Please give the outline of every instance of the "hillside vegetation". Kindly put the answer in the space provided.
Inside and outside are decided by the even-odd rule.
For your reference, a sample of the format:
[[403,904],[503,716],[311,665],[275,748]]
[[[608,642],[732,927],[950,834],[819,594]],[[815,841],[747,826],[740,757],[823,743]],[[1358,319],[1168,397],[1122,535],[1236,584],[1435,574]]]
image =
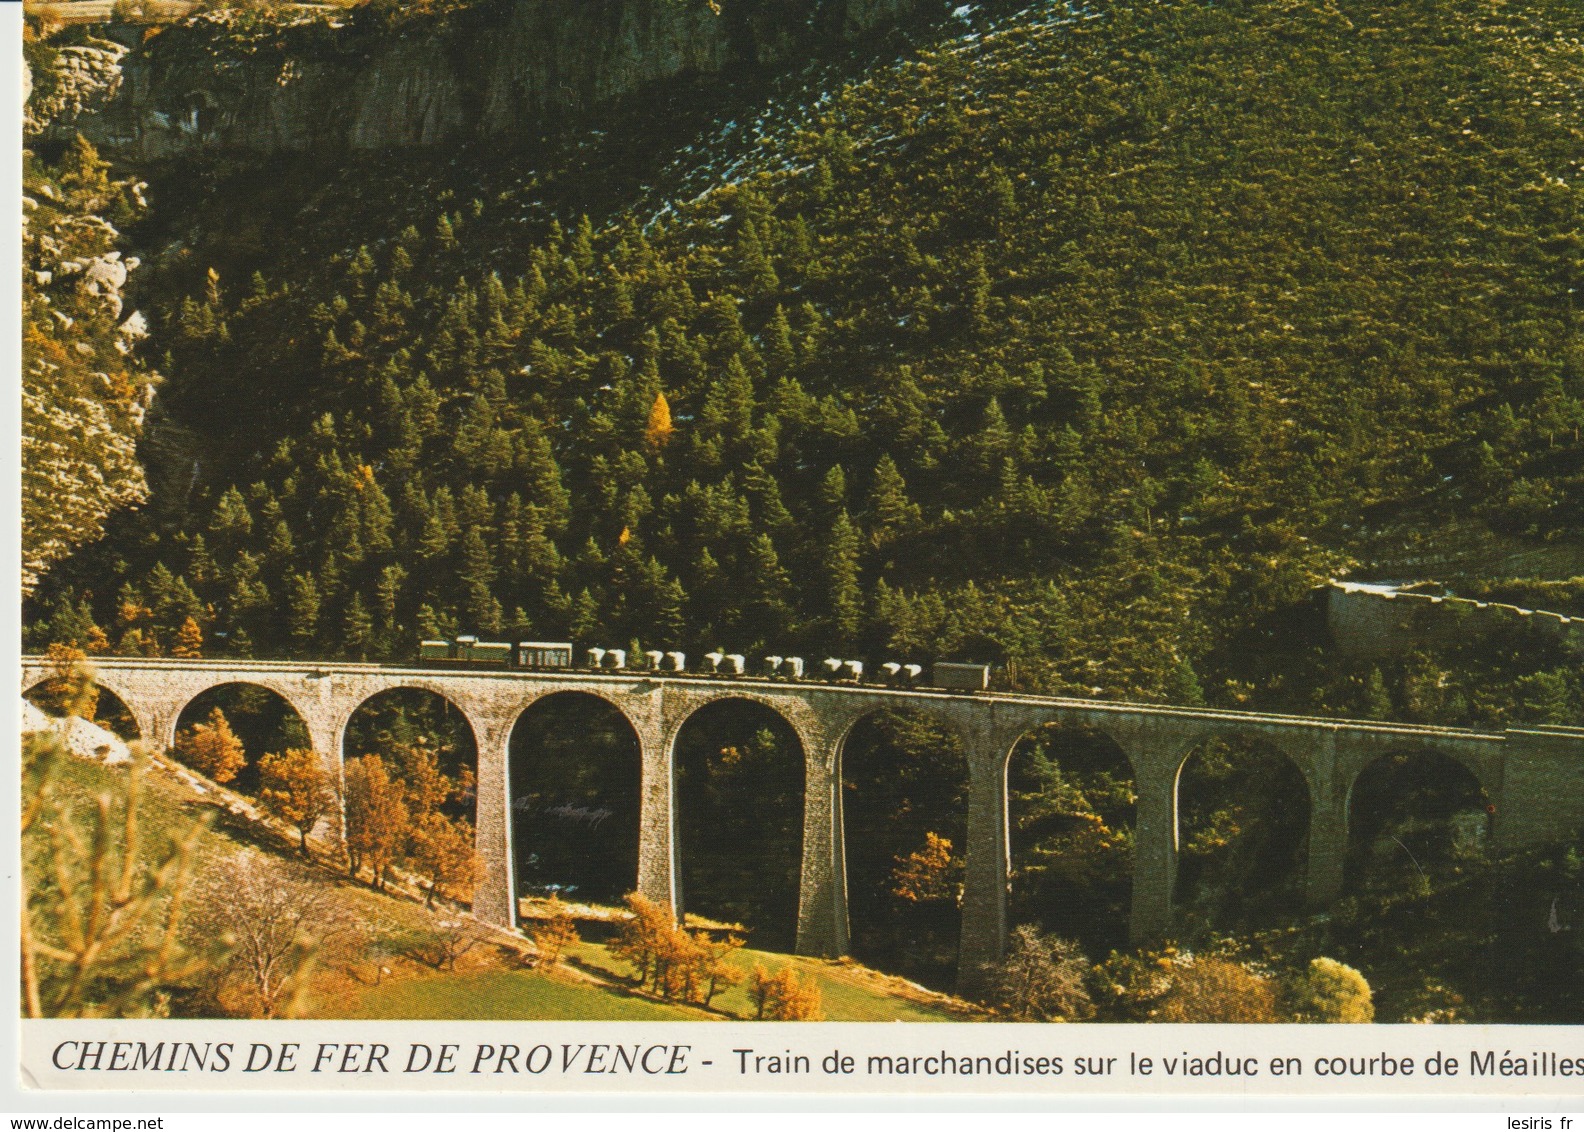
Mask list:
[[[98,860],[99,799],[105,799],[116,854],[124,847],[137,875],[151,881],[147,903],[118,902],[105,913],[104,949],[85,967],[91,978],[74,986],[71,965],[40,959],[43,1004],[59,1015],[146,1014],[179,1017],[242,1016],[701,1020],[754,1017],[752,1005],[739,987],[707,1011],[660,1000],[631,990],[628,969],[596,942],[575,945],[576,966],[531,968],[529,941],[475,924],[450,908],[427,909],[414,898],[376,893],[341,876],[336,854],[320,852],[318,866],[296,863],[293,840],[244,812],[233,796],[163,761],[145,768],[128,817],[126,807],[128,772],[30,745],[26,799],[47,779],[40,820],[22,840],[34,938],[50,948],[94,928],[92,862]],[[850,965],[745,950],[733,956],[744,975],[755,964],[798,970],[822,991],[823,1016],[831,1020],[934,1021],[973,1017],[970,1007]],[[266,1010],[258,996],[260,959],[269,960],[278,996]],[[183,872],[170,872],[166,863],[182,847]],[[68,904],[85,912],[80,924],[61,913]],[[63,835],[83,856],[60,850]],[[57,872],[62,859],[79,866]],[[161,946],[168,928],[175,946]]]
[[[870,651],[911,658],[968,656],[1007,662],[1022,686],[1153,697],[1181,688],[1190,667],[1212,699],[1349,710],[1346,688],[1285,685],[1283,663],[1244,673],[1226,648],[1316,579],[1354,564],[1392,571],[1447,524],[1474,525],[1478,544],[1579,550],[1584,360],[1575,323],[1578,12],[1565,3],[1281,4],[1115,6],[1080,19],[1038,8],[847,84],[796,122],[767,132],[735,178],[655,218],[615,208],[591,226],[563,199],[546,230],[536,177],[499,152],[354,169],[245,187],[254,173],[178,171],[243,197],[197,207],[159,263],[163,310],[154,345],[170,359],[153,460],[157,499],[77,569],[58,570],[35,635],[72,636],[87,617],[149,649],[192,614],[219,650],[401,658],[418,635],[468,630],[674,646]],[[1562,677],[1557,711],[1578,715],[1579,685]],[[1524,709],[1508,695],[1485,718]]]

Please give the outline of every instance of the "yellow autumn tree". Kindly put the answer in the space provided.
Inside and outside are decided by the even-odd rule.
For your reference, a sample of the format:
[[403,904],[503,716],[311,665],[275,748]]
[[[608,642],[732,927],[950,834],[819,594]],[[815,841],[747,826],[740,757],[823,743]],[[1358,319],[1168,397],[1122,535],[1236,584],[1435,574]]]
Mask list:
[[756,964],[749,979],[748,996],[755,1006],[757,1020],[786,1021],[817,1021],[823,1018],[821,996],[816,982],[811,978],[805,980],[790,966],[770,975],[763,966]]
[[46,653],[49,676],[31,692],[30,698],[46,711],[55,715],[81,718],[93,722],[98,695],[84,652],[76,647],[53,642]]
[[898,859],[892,873],[892,892],[899,898],[914,903],[945,899],[956,899],[961,862],[952,855],[952,841],[929,830],[925,836],[925,843],[922,848]]
[[568,948],[576,944],[580,938],[575,921],[557,896],[552,896],[545,918],[537,922],[530,934],[541,962],[548,966],[555,966]]
[[242,743],[231,729],[221,709],[215,706],[211,711],[206,722],[197,724],[179,733],[173,751],[178,760],[220,784],[229,783],[246,764],[246,753]]
[[444,894],[461,904],[470,901],[483,867],[476,850],[473,825],[464,819],[454,819],[437,811],[422,815],[414,820],[411,837],[410,865],[426,880],[426,906],[432,907],[437,894]]
[[1202,957],[1192,960],[1180,959],[1172,963],[1172,985],[1162,999],[1155,1017],[1161,1021],[1179,1023],[1264,1023],[1284,1021],[1278,1006],[1277,987],[1273,980],[1231,960],[1214,957]]
[[663,976],[656,972],[661,965],[661,957],[669,949],[669,937],[677,929],[670,909],[635,892],[627,895],[624,900],[630,915],[623,923],[609,947],[611,953],[635,967],[639,984],[643,985],[653,977],[658,985]]
[[649,413],[645,433],[645,440],[650,448],[657,451],[665,447],[672,437],[674,429],[670,408],[663,391],[658,391]]
[[195,659],[202,657],[203,637],[201,629],[194,617],[188,616],[179,628],[170,653],[174,658]]
[[346,820],[345,843],[350,874],[356,878],[365,863],[372,869],[371,885],[377,890],[383,888],[386,873],[407,840],[410,823],[403,781],[390,775],[383,760],[373,754],[348,761],[345,768]]
[[298,828],[300,838],[300,851],[309,857],[308,836],[319,820],[333,812],[338,802],[337,793],[318,753],[308,749],[290,749],[280,754],[266,754],[259,762],[260,782],[259,801],[268,813]]
[[1344,1023],[1368,1023],[1375,1020],[1371,989],[1365,976],[1356,969],[1325,956],[1312,959],[1306,975],[1298,981],[1295,992],[1297,1020],[1307,1022]]

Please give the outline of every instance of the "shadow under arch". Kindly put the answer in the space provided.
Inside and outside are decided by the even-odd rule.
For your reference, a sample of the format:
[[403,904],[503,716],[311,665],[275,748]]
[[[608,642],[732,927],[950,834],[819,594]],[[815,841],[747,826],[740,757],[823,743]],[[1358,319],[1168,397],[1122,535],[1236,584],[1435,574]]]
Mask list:
[[673,749],[681,911],[730,923],[740,923],[750,931],[749,943],[757,949],[790,952],[795,948],[801,871],[806,754],[794,725],[774,707],[748,698],[730,697],[711,701],[691,713],[677,729]]
[[559,691],[536,698],[521,711],[513,727],[508,746],[508,779],[511,849],[516,890],[513,895],[513,918],[521,914],[522,901],[556,896],[574,901],[616,905],[637,886],[641,784],[641,741],[628,716],[609,700],[589,692]]
[[289,749],[312,747],[311,738],[303,717],[285,696],[264,686],[248,682],[229,682],[210,686],[190,699],[177,715],[175,731],[177,737],[198,724],[207,724],[214,709],[220,710],[230,728],[243,745],[247,762],[226,785],[244,794],[255,795],[258,788],[258,762],[264,754],[282,752]]
[[347,720],[342,741],[342,756],[345,761],[375,754],[388,764],[392,774],[410,780],[419,759],[432,757],[434,767],[453,784],[440,808],[449,817],[476,822],[477,741],[472,726],[464,712],[449,698],[428,688],[398,687],[379,691],[361,702]]
[[1347,804],[1348,841],[1344,869],[1344,892],[1416,891],[1482,857],[1489,843],[1493,805],[1476,775],[1458,759],[1435,750],[1419,748],[1385,753],[1365,766],[1349,785]]
[[967,837],[969,769],[964,739],[949,722],[923,708],[886,706],[863,715],[851,725],[841,744],[840,766],[851,951],[864,963],[949,992],[955,987],[961,939],[961,897]]
[[1207,737],[1187,751],[1178,766],[1176,792],[1178,866],[1173,903],[1179,932],[1189,942],[1198,934],[1268,925],[1300,912],[1305,903],[1312,788],[1301,766],[1288,752],[1262,736],[1232,730]]
[[[145,738],[136,717],[123,697],[96,679],[94,705],[89,721],[110,731],[126,743]],[[55,678],[47,678],[34,684],[23,693],[23,698],[47,714],[58,718],[65,714],[63,691],[57,687]]]
[[1008,928],[1028,924],[1079,942],[1089,956],[1101,956],[1128,945],[1133,879],[1133,836],[1137,798],[1135,771],[1122,745],[1097,727],[1051,722],[1025,734],[1009,753],[1006,767],[1010,872]]

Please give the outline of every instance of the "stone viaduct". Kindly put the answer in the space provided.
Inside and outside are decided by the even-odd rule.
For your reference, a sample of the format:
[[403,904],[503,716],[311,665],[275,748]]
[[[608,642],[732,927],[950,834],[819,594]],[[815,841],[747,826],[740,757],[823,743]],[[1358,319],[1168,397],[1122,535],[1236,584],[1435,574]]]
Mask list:
[[[867,685],[825,684],[635,672],[475,671],[359,664],[109,658],[94,661],[97,682],[127,705],[144,740],[168,749],[183,709],[207,689],[238,682],[278,693],[298,714],[340,782],[343,733],[354,712],[369,698],[392,689],[422,689],[443,697],[462,712],[472,728],[478,752],[477,845],[487,870],[473,903],[476,916],[509,927],[515,918],[508,745],[516,720],[538,699],[568,690],[597,696],[622,712],[638,737],[641,755],[638,890],[655,901],[681,909],[672,748],[685,721],[705,705],[731,699],[755,702],[783,716],[799,736],[806,765],[797,950],[808,955],[843,955],[849,942],[840,767],[845,739],[860,718],[890,707],[927,713],[958,735],[969,764],[969,805],[959,973],[968,980],[1004,946],[1009,883],[1008,762],[1019,739],[1046,724],[1092,727],[1113,739],[1131,763],[1136,793],[1131,934],[1142,941],[1170,926],[1179,832],[1177,790],[1181,766],[1196,747],[1213,737],[1251,737],[1282,753],[1304,774],[1310,798],[1307,892],[1312,905],[1325,906],[1341,893],[1350,793],[1359,774],[1378,757],[1399,752],[1434,752],[1457,761],[1477,779],[1494,810],[1491,839],[1501,849],[1570,836],[1584,824],[1584,728],[1541,727],[1500,732],[995,693],[968,694]],[[24,657],[24,691],[50,675],[42,657]]]

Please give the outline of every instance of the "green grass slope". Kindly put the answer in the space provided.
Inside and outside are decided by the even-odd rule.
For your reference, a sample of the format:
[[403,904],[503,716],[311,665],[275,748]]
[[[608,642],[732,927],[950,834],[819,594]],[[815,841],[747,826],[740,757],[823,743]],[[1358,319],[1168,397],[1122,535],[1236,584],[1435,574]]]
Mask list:
[[583,982],[580,971],[617,982],[626,977],[626,966],[608,955],[603,945],[582,943],[568,953],[577,966],[554,975],[537,972],[492,972],[433,977],[364,990],[350,1009],[351,1017],[404,1018],[574,1019],[617,1020],[690,1020],[751,1019],[755,1015],[745,989],[747,976],[757,963],[772,972],[790,966],[819,987],[824,1021],[899,1021],[922,1022],[967,1020],[975,1016],[959,1003],[955,1011],[945,1006],[946,999],[865,970],[838,963],[743,949],[732,956],[746,982],[721,994],[708,1010],[661,1002],[617,986]]
[[[702,1020],[752,1016],[752,1009],[741,986],[721,995],[712,1011],[657,1001],[625,987],[626,968],[597,944],[579,944],[570,953],[579,964],[549,971],[522,969],[519,955],[489,944],[465,952],[454,971],[439,972],[418,959],[457,922],[454,911],[428,911],[414,901],[375,893],[326,869],[315,870],[313,880],[333,893],[338,918],[359,925],[357,938],[322,953],[301,1011],[306,1017],[507,1019]],[[207,946],[205,924],[215,923],[205,904],[225,897],[227,871],[239,852],[254,850],[285,877],[296,862],[292,840],[226,813],[219,793],[200,794],[168,765],[155,764],[144,779],[137,809],[138,860],[157,862],[199,822],[208,822],[193,852],[194,874],[182,929],[184,944],[195,952]],[[745,950],[733,957],[745,975],[758,963],[773,971],[789,965],[818,984],[828,1020],[942,1021],[964,1016],[965,1008],[905,983],[846,964]],[[72,827],[89,843],[99,797],[123,798],[127,771],[65,756],[53,765],[51,793]],[[37,834],[24,842],[25,875],[47,925],[56,894],[44,840]],[[216,1000],[200,976],[166,988],[170,1011],[180,1017],[213,1015]],[[127,947],[154,946],[165,921],[161,910],[125,943]],[[124,812],[116,802],[110,809],[115,833],[123,831]]]

